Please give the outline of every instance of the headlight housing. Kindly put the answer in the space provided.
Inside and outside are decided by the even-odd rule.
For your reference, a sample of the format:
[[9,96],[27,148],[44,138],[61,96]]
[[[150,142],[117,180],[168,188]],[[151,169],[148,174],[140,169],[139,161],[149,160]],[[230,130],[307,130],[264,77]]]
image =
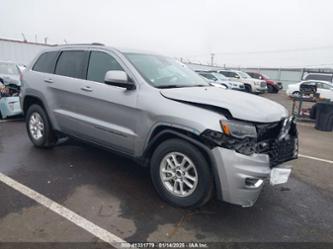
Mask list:
[[222,132],[210,130],[207,130],[201,135],[204,140],[209,142],[216,146],[216,145],[222,147],[229,149],[234,150],[239,153],[247,155],[250,155],[254,153],[256,148],[257,132],[255,126],[249,123],[231,120],[222,120],[220,121]]
[[257,134],[256,127],[253,125],[249,123],[237,121],[229,120],[221,120],[220,123],[222,130],[224,134],[238,139],[251,138],[257,138]]

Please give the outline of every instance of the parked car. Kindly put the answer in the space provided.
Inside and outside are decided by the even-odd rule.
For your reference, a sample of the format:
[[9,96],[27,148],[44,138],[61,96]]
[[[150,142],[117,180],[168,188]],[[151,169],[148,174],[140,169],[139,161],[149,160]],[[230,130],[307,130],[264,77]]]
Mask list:
[[260,80],[264,80],[265,81],[267,85],[267,89],[269,93],[278,93],[283,87],[281,82],[279,82],[272,80],[267,76],[263,74],[254,72],[248,72],[246,73],[252,77],[252,78]]
[[40,54],[24,72],[22,87],[22,105],[26,118],[27,133],[32,143],[37,147],[42,148],[54,146],[60,134],[65,135],[100,146],[131,158],[143,166],[150,167],[152,181],[159,195],[170,204],[180,207],[197,207],[203,205],[214,195],[220,200],[243,206],[253,206],[263,187],[265,179],[270,178],[271,184],[286,182],[290,171],[279,164],[297,157],[297,137],[296,124],[283,106],[267,99],[241,92],[212,87],[202,78],[186,66],[171,58],[160,55],[135,51],[114,49],[110,47],[93,45],[65,45],[50,48]]
[[321,98],[331,99],[333,102],[333,84],[329,82],[325,81],[318,81],[310,80],[308,81],[302,81],[298,83],[294,84],[291,84],[287,86],[286,94],[289,96],[300,96],[301,92],[301,88],[307,85],[314,85],[317,90],[317,93],[319,93]]
[[308,80],[315,80],[331,82],[332,83],[333,78],[333,74],[331,73],[306,73],[304,76],[303,80],[307,81]]
[[17,64],[10,62],[0,62],[0,119],[4,119],[8,117],[16,116],[22,114],[22,109],[21,111],[19,96],[21,83],[20,78],[21,74]]
[[267,85],[265,81],[263,80],[259,80],[251,78],[249,75],[244,72],[235,70],[218,70],[217,72],[233,80],[235,80],[243,83],[247,92],[256,93],[262,93],[267,92]]
[[222,85],[229,89],[244,91],[245,89],[245,88],[244,84],[238,81],[233,81],[223,75],[218,73],[214,73],[202,71],[196,71],[198,74],[204,77],[214,83]]
[[19,67],[18,66],[18,65],[12,62],[0,61],[0,83],[5,84],[11,84],[20,85],[20,76],[21,76]]

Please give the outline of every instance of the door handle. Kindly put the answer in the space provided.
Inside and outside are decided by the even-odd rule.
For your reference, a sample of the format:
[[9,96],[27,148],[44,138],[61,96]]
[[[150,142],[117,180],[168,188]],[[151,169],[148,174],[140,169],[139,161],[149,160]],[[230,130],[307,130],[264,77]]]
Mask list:
[[44,79],[44,82],[49,83],[54,83],[52,79],[50,78],[46,79]]
[[84,86],[86,87],[81,87],[81,90],[84,91],[88,92],[92,92],[94,90],[89,86]]

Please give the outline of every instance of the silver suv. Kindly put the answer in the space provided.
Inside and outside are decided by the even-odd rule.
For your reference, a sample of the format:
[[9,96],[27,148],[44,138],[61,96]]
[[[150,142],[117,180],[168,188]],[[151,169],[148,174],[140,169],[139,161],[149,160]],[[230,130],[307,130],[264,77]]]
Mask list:
[[243,206],[253,206],[263,186],[265,178],[277,183],[285,182],[291,170],[277,165],[297,157],[297,132],[295,123],[284,107],[270,100],[240,92],[210,86],[205,80],[181,63],[171,58],[155,54],[116,49],[100,45],[67,45],[51,48],[41,53],[24,72],[22,84],[21,102],[26,118],[26,127],[30,139],[35,146],[43,148],[54,146],[60,136],[64,135],[98,145],[134,159],[137,163],[150,168],[153,184],[160,196],[170,204],[180,207],[197,207],[203,205],[214,195],[220,200]]

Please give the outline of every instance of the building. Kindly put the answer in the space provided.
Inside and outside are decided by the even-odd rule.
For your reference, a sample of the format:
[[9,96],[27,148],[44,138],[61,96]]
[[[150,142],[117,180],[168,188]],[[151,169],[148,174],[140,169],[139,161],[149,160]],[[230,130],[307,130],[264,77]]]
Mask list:
[[54,45],[30,42],[0,38],[0,61],[11,61],[20,64],[24,65],[28,65],[35,57],[39,52],[46,48]]

